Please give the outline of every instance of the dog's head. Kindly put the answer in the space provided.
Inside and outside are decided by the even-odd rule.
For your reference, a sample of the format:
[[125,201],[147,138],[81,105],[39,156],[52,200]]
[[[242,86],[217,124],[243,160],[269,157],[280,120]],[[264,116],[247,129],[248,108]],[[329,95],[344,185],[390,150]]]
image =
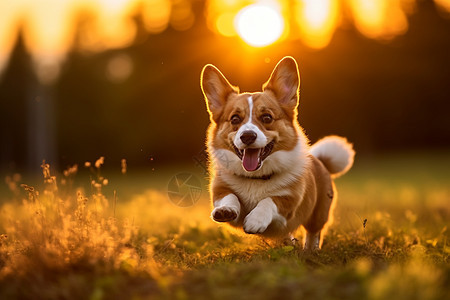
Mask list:
[[240,93],[237,87],[232,86],[219,70],[214,65],[206,65],[202,71],[201,84],[212,124],[209,134],[209,145],[213,155],[222,157],[222,164],[226,160],[225,168],[233,169],[234,173],[244,174],[250,177],[254,174],[269,174],[276,166],[270,166],[270,161],[275,164],[276,152],[293,150],[298,143],[297,108],[299,97],[299,88],[300,80],[296,61],[291,57],[285,57],[275,67],[269,79],[263,86],[263,91],[254,93]]

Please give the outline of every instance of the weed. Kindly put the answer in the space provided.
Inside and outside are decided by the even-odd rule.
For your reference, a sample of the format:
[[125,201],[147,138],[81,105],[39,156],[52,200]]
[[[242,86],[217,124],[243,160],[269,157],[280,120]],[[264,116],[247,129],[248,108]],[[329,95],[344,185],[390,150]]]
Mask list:
[[[80,190],[75,191],[75,195],[63,198],[59,196],[56,177],[51,175],[50,166],[44,162],[41,167],[43,172],[43,192],[41,193],[34,187],[23,184],[21,186],[28,196],[22,200],[20,206],[9,203],[3,205],[2,212],[4,217],[2,225],[6,233],[2,235],[0,247],[0,278],[2,282],[28,281],[33,282],[25,291],[20,286],[12,284],[4,286],[4,293],[19,296],[38,296],[40,280],[53,282],[59,280],[57,274],[79,274],[81,269],[81,277],[87,272],[93,274],[124,273],[141,273],[151,279],[156,276],[156,264],[153,259],[153,248],[149,243],[141,242],[137,246],[138,229],[127,219],[119,220],[109,215],[108,201],[99,188],[88,197]],[[64,297],[65,290],[55,290],[56,295],[39,295],[44,298]],[[65,179],[74,175],[77,167],[73,167],[63,174]],[[98,160],[95,165],[98,170],[103,160]],[[106,180],[99,175],[95,180]]]
[[[44,162],[42,166],[44,182],[41,186],[34,187],[23,183],[19,175],[9,176],[5,182],[16,197],[15,201],[5,201],[1,209],[0,234],[0,298],[67,299],[139,298],[222,299],[236,298],[259,299],[275,298],[300,299],[448,299],[450,280],[450,252],[448,222],[450,215],[448,203],[450,192],[449,186],[438,182],[448,182],[449,177],[433,179],[429,177],[386,181],[382,175],[388,172],[392,176],[396,172],[388,167],[358,166],[344,178],[337,181],[340,197],[336,206],[334,222],[324,239],[323,250],[306,254],[299,245],[270,246],[254,236],[235,234],[209,219],[210,207],[209,200],[202,196],[194,206],[180,207],[172,204],[163,190],[149,190],[118,200],[116,189],[109,200],[102,189],[109,183],[100,170],[105,158],[84,165],[90,170],[90,194],[74,185],[78,167],[73,165],[64,171],[60,180],[52,174],[50,166]],[[126,180],[126,184],[137,178],[127,172]],[[127,168],[122,161],[121,174]],[[301,231],[295,236],[301,240]],[[435,167],[442,168],[442,161]]]

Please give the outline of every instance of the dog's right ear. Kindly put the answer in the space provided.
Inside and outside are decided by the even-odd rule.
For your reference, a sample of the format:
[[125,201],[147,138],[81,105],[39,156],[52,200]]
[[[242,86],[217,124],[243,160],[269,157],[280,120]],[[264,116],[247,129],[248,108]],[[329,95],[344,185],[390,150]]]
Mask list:
[[210,114],[212,120],[217,121],[222,111],[228,97],[232,93],[238,93],[238,89],[232,86],[220,71],[214,66],[208,63],[203,69],[201,75],[201,87],[204,95],[208,110]]

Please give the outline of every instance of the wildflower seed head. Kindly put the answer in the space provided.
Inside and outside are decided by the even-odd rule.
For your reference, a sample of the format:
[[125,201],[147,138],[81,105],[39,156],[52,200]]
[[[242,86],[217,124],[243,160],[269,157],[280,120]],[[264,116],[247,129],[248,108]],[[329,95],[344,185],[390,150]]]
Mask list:
[[95,166],[97,169],[101,167],[102,164],[103,166],[104,162],[104,158],[103,156],[98,159],[97,160],[95,163]]
[[127,170],[127,164],[126,159],[122,159],[121,162],[121,172],[122,174],[126,174]]

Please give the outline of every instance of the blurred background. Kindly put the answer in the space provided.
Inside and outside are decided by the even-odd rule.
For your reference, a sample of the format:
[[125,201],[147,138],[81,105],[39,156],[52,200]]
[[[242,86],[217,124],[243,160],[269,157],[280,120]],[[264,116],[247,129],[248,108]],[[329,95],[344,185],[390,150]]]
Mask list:
[[152,168],[203,160],[205,134],[209,121],[199,83],[200,70],[207,63],[214,63],[234,85],[238,85],[242,91],[259,91],[275,65],[283,56],[290,55],[297,59],[301,74],[301,96],[298,119],[312,141],[329,134],[343,135],[353,142],[359,157],[371,157],[380,153],[424,152],[431,153],[450,150],[450,0],[268,0],[264,1],[198,0],[0,0],[0,167],[3,172],[35,172],[44,160],[60,168],[95,160],[100,156],[106,156],[105,167],[119,168],[121,159],[126,158],[129,168]]

